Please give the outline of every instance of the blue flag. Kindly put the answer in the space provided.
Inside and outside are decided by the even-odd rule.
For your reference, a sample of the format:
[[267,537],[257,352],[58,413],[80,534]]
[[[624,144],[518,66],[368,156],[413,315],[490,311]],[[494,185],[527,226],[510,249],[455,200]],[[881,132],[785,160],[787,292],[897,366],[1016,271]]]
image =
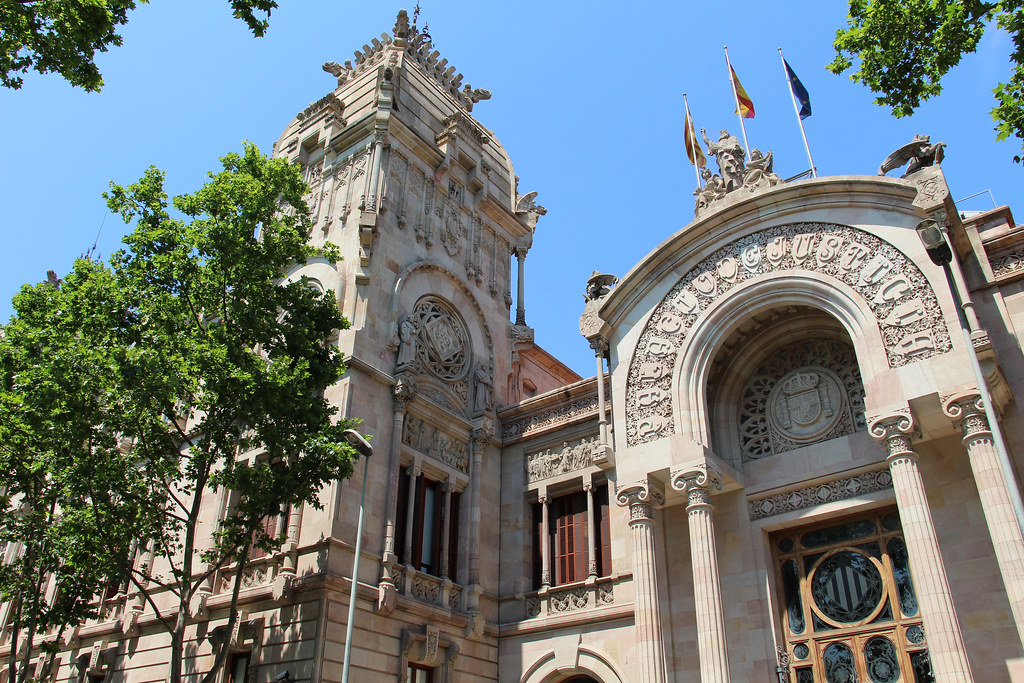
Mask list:
[[808,92],[796,75],[786,60],[783,59],[785,67],[793,95],[800,105],[799,118],[804,119],[810,116],[812,112]]

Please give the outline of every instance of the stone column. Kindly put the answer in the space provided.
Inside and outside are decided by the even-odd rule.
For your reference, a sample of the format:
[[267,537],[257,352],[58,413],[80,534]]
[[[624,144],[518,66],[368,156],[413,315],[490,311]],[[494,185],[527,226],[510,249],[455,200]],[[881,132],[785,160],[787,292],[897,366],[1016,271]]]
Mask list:
[[671,481],[672,488],[685,492],[688,498],[687,510],[697,625],[697,639],[702,683],[728,683],[730,679],[725,625],[711,499],[712,489],[721,490],[721,480],[719,472],[705,464],[673,473]]
[[471,447],[472,451],[470,477],[468,577],[468,587],[466,601],[466,610],[470,619],[465,632],[466,637],[477,638],[482,636],[484,627],[483,618],[479,611],[479,598],[482,592],[480,581],[479,556],[480,550],[482,463],[484,449],[491,441],[495,434],[493,421],[485,416],[479,420],[471,435]]
[[516,325],[526,325],[525,314],[525,296],[524,292],[525,284],[525,277],[524,273],[525,267],[525,259],[527,252],[526,247],[513,247],[513,252],[518,261],[517,309],[516,316]]
[[545,591],[550,588],[551,582],[550,557],[549,509],[550,499],[545,492],[539,496],[538,500],[542,507],[541,559],[542,564],[541,577],[541,591]]
[[393,416],[385,500],[384,550],[382,558],[381,578],[378,587],[378,612],[385,615],[390,614],[394,607],[396,596],[396,588],[392,569],[399,563],[395,546],[398,484],[401,471],[401,457],[400,453],[404,423],[408,402],[414,398],[416,391],[416,383],[413,378],[400,375],[392,388],[393,400]]
[[911,571],[929,644],[928,650],[936,680],[946,682],[967,682],[973,679],[954,605],[927,498],[926,491],[917,463],[918,456],[913,449],[911,434],[915,431],[911,415],[907,412],[875,418],[871,421],[870,432],[885,448],[911,566]]
[[600,337],[596,337],[590,340],[590,347],[594,350],[597,367],[598,413],[599,419],[600,459],[607,458],[607,453],[610,448],[608,429],[608,420],[606,410],[604,360],[608,349],[608,341]]
[[416,478],[422,474],[421,469],[415,465],[407,467],[408,483],[407,511],[405,523],[405,536],[402,560],[408,565],[413,565],[412,551],[413,537],[412,529],[414,518],[416,494]]
[[1008,482],[1004,476],[981,398],[978,394],[956,396],[944,403],[944,413],[958,422],[963,435],[963,443],[967,452],[1007,596],[1020,639],[1024,643],[1024,539],[1012,505],[1010,486],[1016,486],[1016,482]]
[[666,667],[658,595],[653,522],[653,507],[665,503],[661,493],[653,489],[647,480],[621,487],[615,492],[618,506],[628,507],[630,515],[629,524],[633,541],[633,578],[635,589],[634,611],[635,617],[635,635],[637,647],[637,675],[634,679],[646,683],[666,683]]
[[595,529],[595,510],[593,488],[593,482],[588,478],[584,483],[583,487],[586,494],[587,502],[587,523],[588,541],[587,545],[588,559],[587,578],[597,578],[597,560],[596,549],[597,547]]
[[367,191],[364,203],[363,210],[370,212],[376,212],[378,205],[378,196],[380,173],[384,151],[388,138],[386,129],[377,129],[374,134],[374,145],[372,151],[371,171],[367,180]]
[[450,536],[451,526],[452,492],[455,486],[449,477],[443,484],[443,490],[444,494],[443,505],[442,528],[440,558],[440,574],[443,579],[450,580],[449,571],[449,551],[451,540]]

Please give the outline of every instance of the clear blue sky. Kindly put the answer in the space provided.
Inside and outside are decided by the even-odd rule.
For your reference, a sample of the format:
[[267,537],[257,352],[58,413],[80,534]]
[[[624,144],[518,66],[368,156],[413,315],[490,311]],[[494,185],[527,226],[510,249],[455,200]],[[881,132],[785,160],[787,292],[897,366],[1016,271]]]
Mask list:
[[[724,5],[649,1],[445,2],[426,0],[419,25],[426,19],[436,47],[472,86],[492,89],[493,99],[479,103],[473,114],[504,143],[521,177],[520,191],[537,190],[549,214],[541,219],[527,263],[526,315],[539,343],[585,376],[594,374],[593,355],[576,328],[586,279],[594,269],[619,275],[692,218],[694,174],[682,150],[682,92],[687,92],[697,127],[738,132],[722,48],[727,43],[735,70],[754,102],[757,116],[746,126],[751,146],[774,151],[776,173],[785,178],[808,168],[776,49],[779,45],[809,91],[814,113],[804,122],[820,175],[873,174],[887,154],[921,132],[948,143],[944,169],[955,199],[990,189],[998,204],[1019,205],[1024,169],[1010,160],[1020,147],[1013,141],[996,144],[989,114],[994,84],[1008,74],[1009,38],[994,32],[946,80],[946,91],[911,119],[894,120],[863,87],[826,71],[835,30],[846,22],[844,2],[737,2]],[[0,91],[0,185],[4,247],[0,252],[0,320],[10,316],[10,299],[23,283],[44,280],[47,268],[64,274],[100,233],[98,249],[105,257],[117,248],[127,227],[107,212],[100,195],[111,181],[131,183],[151,164],[165,169],[170,192],[193,191],[221,156],[251,139],[267,152],[294,114],[332,89],[335,79],[321,70],[323,61],[352,59],[352,52],[392,28],[399,4],[318,0],[281,0],[265,39],[253,39],[242,22],[231,18],[227,0],[154,0],[134,12],[122,32],[125,43],[98,58],[107,85],[99,94],[76,91],[57,76],[29,76],[22,91]],[[961,210],[984,210],[994,206],[987,193],[960,204]]]

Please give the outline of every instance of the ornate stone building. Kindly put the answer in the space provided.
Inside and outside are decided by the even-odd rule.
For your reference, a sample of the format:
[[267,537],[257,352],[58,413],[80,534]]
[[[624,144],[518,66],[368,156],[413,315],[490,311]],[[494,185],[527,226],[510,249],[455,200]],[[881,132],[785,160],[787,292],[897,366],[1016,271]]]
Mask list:
[[[697,216],[620,279],[594,273],[579,328],[595,353],[596,376],[583,380],[536,345],[524,316],[523,263],[543,207],[518,189],[510,160],[497,139],[472,116],[473,105],[491,94],[468,85],[401,13],[393,30],[363,47],[353,62],[326,64],[338,87],[297,115],[275,145],[275,154],[302,163],[312,190],[315,241],[341,245],[344,262],[307,264],[300,272],[336,295],[353,328],[339,337],[351,369],[330,397],[374,436],[352,647],[352,680],[448,683],[455,681],[649,683],[676,681],[902,682],[1011,680],[1024,638],[1024,544],[1014,507],[1016,475],[1003,469],[970,358],[977,352],[1016,468],[1024,423],[1014,394],[1024,391],[1024,361],[1016,329],[1024,314],[1024,236],[1005,207],[969,217],[956,213],[940,170],[941,148],[917,140],[884,164],[883,173],[909,161],[906,177],[844,176],[781,182],[760,152],[745,167],[742,148],[727,148],[730,183],[715,175],[697,198]],[[302,509],[277,522],[289,538],[280,552],[253,560],[245,578],[239,630],[225,634],[228,569],[191,627],[193,671],[203,671],[215,639],[231,637],[233,654],[222,680],[270,681],[286,670],[298,681],[340,681],[362,470],[322,492],[323,510]],[[164,634],[131,592],[105,596],[101,618],[78,629],[59,657],[58,681],[162,681]],[[931,262],[914,228],[927,218],[937,221],[953,242],[952,282],[969,305],[965,339],[943,268]],[[1,631],[0,656],[10,649],[9,632]]]

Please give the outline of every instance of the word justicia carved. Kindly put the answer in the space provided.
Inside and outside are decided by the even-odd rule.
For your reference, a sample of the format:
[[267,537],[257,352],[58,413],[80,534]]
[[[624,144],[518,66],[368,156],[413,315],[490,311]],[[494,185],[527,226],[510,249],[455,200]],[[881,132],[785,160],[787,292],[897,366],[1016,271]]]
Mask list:
[[594,436],[573,442],[563,442],[561,448],[551,448],[526,455],[526,468],[529,482],[533,482],[567,472],[579,470],[591,465],[594,451],[599,444],[598,438]]
[[402,440],[403,444],[443,462],[463,472],[467,472],[468,464],[468,444],[460,441],[420,419],[407,414],[404,424]]
[[825,223],[799,223],[769,228],[739,239],[719,249],[692,268],[655,307],[640,336],[630,365],[626,389],[627,445],[651,442],[675,433],[671,384],[676,358],[698,317],[733,288],[759,276],[780,271],[811,272],[837,280],[860,295],[876,319],[885,347],[889,367],[897,367],[949,351],[953,347],[934,293],[918,267],[899,250],[872,234],[852,227]]

